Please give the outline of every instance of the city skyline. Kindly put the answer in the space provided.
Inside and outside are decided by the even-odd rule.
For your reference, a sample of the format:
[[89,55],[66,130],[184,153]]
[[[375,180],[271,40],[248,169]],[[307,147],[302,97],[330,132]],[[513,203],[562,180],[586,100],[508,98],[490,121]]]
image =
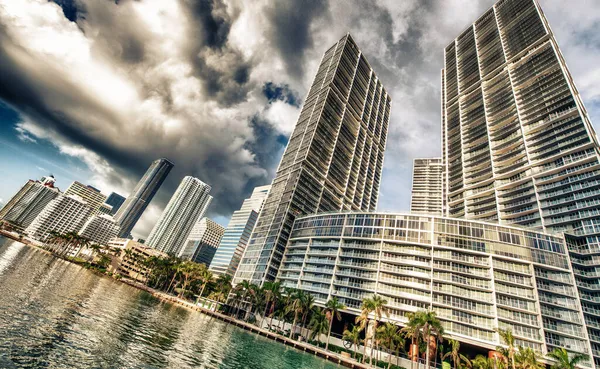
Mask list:
[[[272,175],[299,109],[316,67],[321,50],[347,32],[355,32],[358,44],[363,44],[375,70],[390,87],[390,95],[403,99],[404,103],[392,107],[392,137],[383,175],[382,197],[388,199],[385,210],[408,209],[409,201],[411,162],[414,157],[439,156],[439,71],[443,65],[440,47],[447,45],[468,24],[491,5],[492,1],[472,2],[472,8],[462,9],[457,2],[434,2],[423,8],[413,4],[401,9],[386,8],[382,5],[371,5],[371,13],[359,23],[351,24],[360,10],[351,7],[333,20],[330,15],[340,11],[339,4],[327,4],[319,11],[307,10],[306,18],[300,25],[305,38],[296,47],[304,53],[289,50],[290,55],[307,55],[296,62],[282,56],[283,39],[278,41],[264,28],[248,30],[250,34],[265,38],[266,45],[248,41],[246,49],[250,56],[260,47],[273,51],[274,61],[260,60],[260,64],[251,65],[247,99],[228,107],[242,116],[242,141],[252,140],[269,149],[270,164],[258,165],[261,174],[266,169]],[[22,173],[17,179],[9,178],[0,188],[0,200],[4,202],[15,193],[25,180],[54,172],[59,180],[58,186],[64,189],[75,180],[98,187],[107,195],[112,191],[125,195],[131,192],[137,179],[144,173],[144,164],[160,156],[170,157],[178,166],[139,223],[139,236],[146,236],[182,177],[186,175],[215,179],[210,184],[232,195],[218,196],[209,216],[225,225],[230,215],[250,193],[253,187],[270,183],[269,173],[246,186],[255,171],[240,170],[231,177],[237,179],[223,187],[219,186],[222,177],[202,173],[205,164],[196,165],[166,152],[149,155],[146,147],[139,147],[139,154],[119,151],[119,158],[127,159],[127,165],[102,149],[115,141],[96,136],[83,139],[61,137],[59,129],[56,135],[37,129],[44,117],[30,117],[17,113],[22,106],[16,101],[6,101],[8,94],[0,92],[4,103],[0,117],[5,122],[0,129],[3,145],[0,155],[11,159],[11,163],[0,163],[0,171]],[[597,66],[591,64],[597,51],[588,34],[598,11],[585,11],[579,3],[561,11],[557,0],[541,0],[543,6],[580,90],[593,122],[597,122]],[[249,5],[241,9],[240,18],[231,17],[234,8],[225,9],[222,19],[229,29],[228,38],[212,38],[229,50],[240,50],[240,35],[244,15],[253,10],[269,24],[275,22],[275,14],[285,14],[286,8],[268,9],[261,5]],[[270,133],[268,141],[255,140],[264,136],[249,136],[245,117],[254,117],[257,110],[261,118],[268,116],[269,125],[256,127],[257,132],[264,128]],[[91,15],[102,13],[100,8],[89,6],[87,20],[72,18],[84,27],[102,27],[99,18]],[[216,152],[208,155],[185,146],[181,153],[195,158],[194,162],[202,163],[210,156],[219,156]],[[31,8],[18,10],[30,15],[35,8],[60,10],[56,4],[31,2]],[[148,48],[140,64],[160,72],[152,57],[152,48]],[[17,41],[23,40],[25,29],[13,29],[9,22],[10,36]],[[123,12],[132,12],[145,4],[126,4],[116,8]],[[174,130],[174,136],[181,132],[176,124],[169,126],[166,121],[156,123],[161,127]],[[59,30],[71,24],[57,17],[51,21]],[[224,101],[218,93],[212,97],[198,96],[200,106],[206,100]],[[272,69],[274,64],[279,64],[276,81],[263,71]],[[136,147],[124,134],[120,151],[125,146]],[[310,27],[311,33],[305,30],[306,24],[320,25],[326,21],[328,28]],[[135,38],[141,46],[147,46],[148,39],[142,35]],[[131,78],[124,81],[135,85],[140,82],[133,72]],[[56,48],[51,48],[49,62],[58,58]],[[203,131],[192,127],[185,121],[179,122],[190,131]],[[119,80],[123,77],[109,68],[106,72]],[[213,122],[223,122],[223,114],[218,118],[207,120]],[[22,41],[30,52],[35,45]],[[119,181],[106,180],[114,177],[109,173],[118,174]],[[86,89],[84,82],[76,82],[79,89]],[[61,111],[69,108],[62,105],[53,110]],[[459,14],[448,19],[443,14]],[[137,127],[142,123],[135,121],[131,127]],[[124,34],[131,34],[131,29],[125,29]],[[280,37],[292,37],[286,32]],[[168,150],[159,144],[158,150]],[[150,20],[136,18],[142,23]],[[206,76],[198,76],[203,82]]]

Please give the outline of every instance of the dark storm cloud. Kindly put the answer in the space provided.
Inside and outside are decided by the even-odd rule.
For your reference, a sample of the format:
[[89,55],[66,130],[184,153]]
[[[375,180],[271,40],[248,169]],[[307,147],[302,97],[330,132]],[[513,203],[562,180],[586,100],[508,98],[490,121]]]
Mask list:
[[287,70],[290,75],[299,79],[303,76],[305,61],[305,52],[314,46],[311,26],[315,20],[330,17],[328,2],[323,0],[304,0],[301,4],[293,1],[277,1],[270,3],[267,13],[271,23],[270,39],[287,65]]

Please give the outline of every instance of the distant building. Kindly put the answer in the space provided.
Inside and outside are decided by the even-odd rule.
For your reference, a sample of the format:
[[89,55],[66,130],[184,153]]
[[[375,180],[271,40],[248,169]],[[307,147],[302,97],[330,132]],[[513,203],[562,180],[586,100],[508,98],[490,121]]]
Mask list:
[[108,197],[104,203],[111,206],[111,211],[110,215],[115,215],[126,199],[122,196],[114,192],[112,192]]
[[184,247],[178,256],[184,259],[188,259],[209,266],[213,258],[225,231],[225,228],[208,218],[204,217],[195,224],[192,231],[188,237]]
[[46,240],[51,231],[55,231],[60,233],[79,232],[87,220],[92,214],[92,210],[82,198],[74,195],[67,196],[65,195],[60,195],[51,201],[47,205],[25,230],[28,235],[37,240],[42,241]]
[[143,261],[150,257],[167,257],[167,255],[153,248],[144,245],[130,239],[114,239],[109,242],[109,246],[116,248],[120,248],[121,250],[117,255],[113,257],[110,265],[107,271],[121,275],[124,277],[136,280],[143,283],[147,281],[150,270],[142,261]]
[[206,209],[212,198],[209,194],[211,187],[197,178],[186,176],[182,181],[174,194],[170,200],[158,221],[152,230],[147,240],[148,245],[168,254],[178,255],[184,246],[185,241],[190,233],[195,223],[203,216]]
[[227,274],[233,277],[234,276],[247,244],[263,204],[271,187],[272,186],[268,185],[255,188],[250,198],[245,199],[240,209],[234,212],[230,221],[226,228],[220,243],[210,265],[210,270],[215,274]]
[[168,159],[162,158],[153,162],[144,175],[137,184],[133,191],[115,214],[115,219],[120,226],[119,237],[129,237],[132,230],[150,202],[157,192],[174,165]]
[[10,222],[24,228],[28,227],[31,223],[51,201],[60,195],[60,191],[53,186],[53,181],[48,180],[44,182],[29,180],[7,203],[0,211],[0,219]]
[[77,181],[75,181],[68,187],[64,194],[68,196],[69,195],[75,195],[81,197],[88,205],[92,209],[93,213],[96,213],[100,207],[106,200],[106,196],[97,189],[91,186],[83,184]]
[[79,232],[81,236],[88,238],[91,242],[102,245],[107,245],[109,240],[114,238],[118,235],[119,228],[112,217],[105,214],[91,216]]
[[420,158],[413,161],[413,177],[411,197],[411,204],[410,209],[411,213],[438,215],[442,215],[442,181],[444,170],[441,158]]

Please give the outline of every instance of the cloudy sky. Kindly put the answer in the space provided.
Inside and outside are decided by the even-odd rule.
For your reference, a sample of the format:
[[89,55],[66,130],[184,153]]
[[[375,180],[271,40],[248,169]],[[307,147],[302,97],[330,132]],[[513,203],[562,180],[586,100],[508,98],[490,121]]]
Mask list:
[[[392,96],[393,104],[379,208],[383,210],[405,210],[409,208],[412,158],[440,155],[440,71],[443,61],[442,50],[455,36],[493,4],[493,0],[213,0],[54,0],[0,0],[0,173],[4,176],[0,188],[0,202],[6,201],[27,179],[53,173],[64,190],[74,179],[95,186],[108,195],[112,190],[126,196],[153,159],[166,156],[177,165],[133,233],[145,237],[183,176],[193,175],[212,185],[215,198],[209,214],[223,224],[255,186],[270,183],[323,52],[346,33],[351,33]],[[600,123],[600,1],[580,0],[564,5],[563,0],[540,0],[594,122]]]

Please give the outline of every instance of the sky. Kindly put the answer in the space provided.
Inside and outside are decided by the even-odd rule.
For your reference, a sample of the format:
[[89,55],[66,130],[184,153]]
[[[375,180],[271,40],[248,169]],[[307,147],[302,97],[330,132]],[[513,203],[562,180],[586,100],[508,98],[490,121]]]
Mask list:
[[[29,179],[53,173],[63,191],[75,179],[98,188],[107,195],[114,191],[126,197],[154,158],[168,157],[176,166],[132,233],[139,237],[147,236],[182,178],[190,174],[211,185],[214,199],[208,214],[224,226],[255,186],[270,184],[323,53],[349,31],[392,97],[392,109],[378,210],[404,211],[409,209],[413,158],[440,156],[440,77],[444,47],[493,4],[494,0],[235,0],[19,0],[0,0],[0,175],[0,204],[5,202]],[[596,129],[600,123],[600,0],[577,0],[565,6],[563,0],[540,0]]]

